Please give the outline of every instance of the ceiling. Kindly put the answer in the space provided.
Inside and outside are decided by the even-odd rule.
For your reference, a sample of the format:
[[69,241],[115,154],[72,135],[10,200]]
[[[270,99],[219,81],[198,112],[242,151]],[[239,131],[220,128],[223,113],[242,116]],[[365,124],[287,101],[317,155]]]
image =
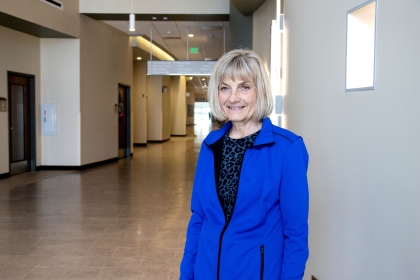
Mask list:
[[206,96],[208,83],[210,76],[197,76],[193,77],[186,77],[187,82],[186,89],[187,92],[194,93],[196,101],[204,102],[206,100]]
[[[129,31],[129,22],[127,17],[127,21],[103,21],[106,23],[126,33],[131,36],[141,36],[148,39],[152,38],[153,42],[160,46],[165,50],[174,56],[176,60],[206,60],[204,59],[216,60],[224,53],[224,43],[229,37],[229,22],[219,21],[136,21],[136,31]],[[187,59],[187,44],[189,49],[193,47],[198,48],[198,54],[189,53]],[[195,37],[188,37],[188,34],[193,34]],[[228,41],[225,45],[228,46]]]
[[[224,54],[224,52],[229,50],[230,42],[229,21],[171,21],[169,15],[167,20],[136,21],[135,26],[135,31],[129,31],[128,15],[126,20],[104,20],[105,23],[131,36],[141,36],[149,40],[152,38],[153,42],[170,54],[177,60],[216,60]],[[187,77],[187,92],[194,92],[198,98],[203,98],[206,91],[203,80],[208,81],[209,76],[195,77],[191,80]],[[150,56],[149,52],[135,47],[133,50],[133,60],[137,60],[140,56],[143,60],[150,60]],[[190,48],[198,48],[198,53],[192,53]],[[193,34],[193,37],[189,37],[188,34]],[[153,57],[154,61],[157,58]]]

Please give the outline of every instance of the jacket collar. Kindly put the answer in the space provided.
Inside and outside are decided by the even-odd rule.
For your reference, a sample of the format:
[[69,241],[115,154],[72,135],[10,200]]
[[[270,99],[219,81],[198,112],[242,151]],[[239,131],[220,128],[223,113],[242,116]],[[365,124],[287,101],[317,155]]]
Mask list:
[[[274,142],[273,130],[273,126],[270,119],[268,118],[264,118],[262,122],[262,127],[259,134],[256,139],[253,146],[266,144]],[[204,142],[209,145],[213,144],[215,142],[221,138],[230,130],[232,126],[232,122],[230,121],[223,126],[222,126],[219,130],[213,131],[204,139]]]

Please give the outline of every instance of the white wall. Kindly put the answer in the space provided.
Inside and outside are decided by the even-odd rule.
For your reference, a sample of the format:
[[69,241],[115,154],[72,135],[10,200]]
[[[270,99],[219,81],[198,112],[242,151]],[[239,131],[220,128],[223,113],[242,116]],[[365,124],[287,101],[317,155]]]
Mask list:
[[132,121],[133,128],[132,132],[133,136],[133,140],[135,144],[147,144],[147,118],[146,103],[146,86],[147,62],[133,62],[133,82],[132,101],[133,123]]
[[83,165],[110,159],[118,157],[118,114],[115,112],[114,107],[118,102],[118,84],[132,85],[133,72],[132,50],[128,35],[102,22],[94,20],[86,16],[81,15],[80,53],[81,105],[81,164]]
[[57,104],[57,135],[41,135],[42,163],[43,166],[80,166],[80,39],[41,39],[41,103]]
[[[0,97],[8,98],[8,90],[7,71],[17,72],[19,73],[35,75],[35,97],[36,119],[39,115],[40,99],[40,41],[38,38],[0,26],[0,74]],[[9,137],[8,112],[0,112],[0,174],[4,174],[9,172]],[[37,159],[36,164],[40,165],[41,161],[40,121],[36,121],[36,149]]]
[[[145,14],[229,14],[229,0],[213,0],[209,2],[205,0],[197,0],[193,1],[185,0],[162,0],[158,1],[142,0],[133,0],[134,13]],[[80,0],[80,13],[132,13],[132,1],[121,1],[99,0],[94,1],[90,0]]]
[[271,44],[270,46],[271,38],[271,30],[272,20],[276,20],[276,0],[266,0],[262,6],[258,10],[253,13],[253,45],[252,49],[260,56],[268,71],[270,68],[270,63],[271,55],[270,57],[271,49]]
[[286,126],[304,137],[310,156],[309,178],[311,199],[310,204],[310,258],[305,279],[313,275],[322,280],[420,279],[420,221],[417,216],[420,211],[420,176],[418,160],[420,156],[420,130],[417,122],[420,118],[420,81],[418,77],[420,61],[420,37],[415,35],[420,33],[420,1],[408,0],[403,3],[390,0],[378,0],[377,43],[377,86],[375,90],[349,93],[344,92],[345,78],[346,11],[365,1],[345,0],[341,1],[329,0],[313,1],[285,0],[285,27],[286,51],[284,112],[286,116]]
[[185,76],[171,76],[171,84],[170,88],[171,96],[171,135],[185,136],[186,134],[186,81]]

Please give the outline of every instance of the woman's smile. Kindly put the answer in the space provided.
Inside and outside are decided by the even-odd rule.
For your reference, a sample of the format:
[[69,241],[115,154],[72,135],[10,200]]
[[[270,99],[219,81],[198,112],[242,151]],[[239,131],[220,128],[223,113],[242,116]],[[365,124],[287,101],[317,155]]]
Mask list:
[[238,110],[243,108],[246,106],[227,106],[229,109],[234,110]]

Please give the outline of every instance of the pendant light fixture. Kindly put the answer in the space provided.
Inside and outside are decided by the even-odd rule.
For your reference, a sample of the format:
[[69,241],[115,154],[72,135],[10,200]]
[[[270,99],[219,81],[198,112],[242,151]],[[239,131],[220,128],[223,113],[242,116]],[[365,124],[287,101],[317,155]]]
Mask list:
[[135,31],[135,14],[133,12],[133,0],[131,1],[132,5],[132,12],[129,16],[129,31]]

